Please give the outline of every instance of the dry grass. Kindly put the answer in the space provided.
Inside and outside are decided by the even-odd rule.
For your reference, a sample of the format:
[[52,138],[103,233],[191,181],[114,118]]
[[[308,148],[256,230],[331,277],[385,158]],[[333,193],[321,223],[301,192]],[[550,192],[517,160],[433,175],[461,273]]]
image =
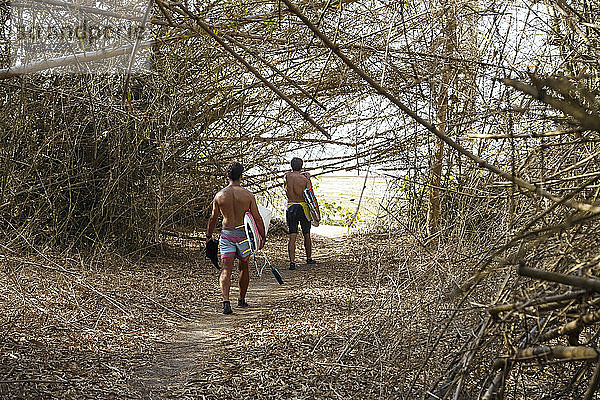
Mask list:
[[[3,259],[2,267],[1,308],[8,311],[2,315],[1,393],[9,397],[93,397],[97,398],[154,397],[194,398],[203,395],[207,398],[339,398],[375,398],[404,397],[423,392],[444,363],[434,360],[419,376],[411,393],[408,388],[425,357],[434,333],[446,314],[440,311],[443,268],[429,268],[429,261],[404,238],[354,237],[348,240],[315,239],[316,257],[321,263],[315,267],[302,266],[296,271],[286,271],[285,236],[271,238],[268,249],[269,257],[283,274],[287,284],[280,288],[266,272],[260,280],[254,271],[248,298],[252,305],[251,314],[239,309],[227,320],[218,311],[220,303],[216,271],[203,258],[190,240],[187,247],[170,249],[170,255],[136,264],[116,259],[82,264],[74,259]],[[169,374],[157,370],[157,365],[169,364]],[[177,357],[188,360],[173,363]]]

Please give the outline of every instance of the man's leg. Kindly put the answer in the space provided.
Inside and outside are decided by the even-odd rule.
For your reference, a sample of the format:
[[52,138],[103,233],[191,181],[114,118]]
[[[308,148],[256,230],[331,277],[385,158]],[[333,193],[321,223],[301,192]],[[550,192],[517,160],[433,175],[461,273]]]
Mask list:
[[296,241],[298,230],[298,209],[302,210],[300,205],[291,205],[286,212],[286,220],[288,227],[289,236],[288,245],[288,252],[290,263],[289,270],[296,270],[295,261],[295,255]]
[[229,301],[229,297],[231,281],[232,270],[233,268],[234,258],[230,257],[231,258],[222,258],[222,270],[220,276],[220,285],[224,301]]
[[300,222],[304,239],[304,246],[307,262],[307,264],[317,264],[312,258],[312,242],[310,234],[311,224],[305,214],[303,214]]
[[295,261],[295,253],[296,243],[297,233],[293,233],[289,235],[288,248],[288,253],[290,261],[290,263],[294,263]]
[[223,298],[224,304],[223,302],[224,308],[223,312],[227,314],[231,314],[231,309],[229,299],[230,288],[233,265],[234,258],[229,257],[227,258],[222,258],[222,268],[220,276],[220,286]]
[[312,260],[312,243],[310,235],[310,233],[307,233],[303,235],[304,237],[304,246],[307,260]]
[[249,272],[249,257],[244,260],[240,259],[239,264],[239,268],[240,272],[238,285],[239,289],[239,299],[243,302],[245,302],[245,298],[249,284],[250,277]]

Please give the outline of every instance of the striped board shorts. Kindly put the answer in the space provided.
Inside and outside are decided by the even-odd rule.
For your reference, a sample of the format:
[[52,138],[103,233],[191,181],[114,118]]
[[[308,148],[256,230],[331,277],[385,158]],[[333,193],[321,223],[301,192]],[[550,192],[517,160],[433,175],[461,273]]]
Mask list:
[[223,229],[220,236],[219,243],[219,249],[222,259],[235,257],[243,261],[247,260],[251,254],[251,248],[244,229],[236,228],[234,229]]

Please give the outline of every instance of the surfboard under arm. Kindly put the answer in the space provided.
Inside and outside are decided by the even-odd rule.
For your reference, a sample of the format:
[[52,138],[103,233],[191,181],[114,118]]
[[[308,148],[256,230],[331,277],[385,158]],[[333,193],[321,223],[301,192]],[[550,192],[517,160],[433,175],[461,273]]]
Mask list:
[[[247,237],[250,243],[250,246],[253,252],[263,247],[265,240],[261,235],[259,231],[255,220],[251,212],[247,211],[244,216],[244,225]],[[272,211],[264,207],[259,205],[258,209],[262,219],[265,231],[265,235],[267,234],[272,214]]]
[[314,226],[318,226],[321,218],[317,200],[312,189],[307,187],[303,192],[304,197],[307,204],[309,208],[311,215],[311,222]]

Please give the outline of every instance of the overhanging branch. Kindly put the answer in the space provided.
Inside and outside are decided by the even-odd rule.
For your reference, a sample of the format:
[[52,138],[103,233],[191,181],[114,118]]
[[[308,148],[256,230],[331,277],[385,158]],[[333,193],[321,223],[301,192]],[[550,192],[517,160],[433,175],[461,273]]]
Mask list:
[[600,213],[600,206],[598,206],[569,199],[564,199],[554,195],[535,185],[504,171],[472,153],[449,137],[442,133],[432,124],[419,116],[405,105],[395,96],[386,90],[369,76],[342,53],[339,46],[336,45],[313,24],[307,18],[290,0],[282,0],[293,14],[294,14],[329,48],[351,69],[380,94],[385,97],[402,111],[455,150],[475,162],[481,167],[486,169],[512,182],[516,185],[530,192],[535,193],[543,197],[570,207],[577,210],[595,213]]
[[[56,58],[49,59],[9,68],[0,69],[0,79],[9,79],[18,76],[39,72],[57,67],[61,67],[102,60],[125,55],[130,53],[135,45],[132,44],[123,46],[95,51],[75,54]],[[154,40],[144,41],[139,44],[139,48],[148,48],[156,45],[163,44],[168,40]],[[167,41],[172,41],[172,38]]]
[[[168,7],[194,20],[199,27],[211,37],[224,49],[229,53],[250,72],[283,100],[299,114],[309,123],[329,139],[331,139],[330,133],[328,132],[315,121],[312,118],[308,113],[302,110],[287,96],[282,92],[272,83],[268,80],[255,68],[240,55],[217,34],[215,29],[207,24],[201,17],[192,13],[182,4],[177,4],[177,8]],[[163,4],[166,8],[169,5]]]

